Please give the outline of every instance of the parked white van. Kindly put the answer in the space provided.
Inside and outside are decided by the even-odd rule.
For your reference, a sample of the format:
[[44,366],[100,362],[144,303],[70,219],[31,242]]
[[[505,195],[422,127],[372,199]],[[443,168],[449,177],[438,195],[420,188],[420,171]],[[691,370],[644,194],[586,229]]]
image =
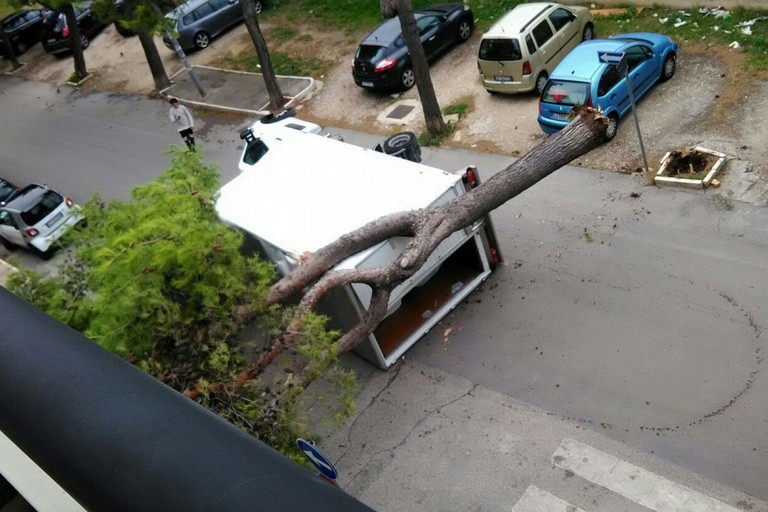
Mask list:
[[483,85],[489,93],[517,93],[535,90],[540,94],[549,75],[566,54],[582,41],[592,39],[594,35],[593,16],[588,8],[579,6],[564,6],[554,3],[526,3],[517,6],[502,17],[482,36],[478,56],[478,69],[482,77]]

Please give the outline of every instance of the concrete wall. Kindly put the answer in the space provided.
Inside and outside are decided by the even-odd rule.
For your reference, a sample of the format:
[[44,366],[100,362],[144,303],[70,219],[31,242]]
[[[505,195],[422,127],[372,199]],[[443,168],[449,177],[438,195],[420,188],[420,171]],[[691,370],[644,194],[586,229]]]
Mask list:
[[[592,3],[595,5],[610,7],[611,6],[625,6],[629,5],[644,6],[664,6],[679,9],[687,9],[696,8],[704,6],[713,7],[722,6],[727,9],[732,9],[736,7],[741,7],[755,9],[768,10],[768,0],[715,0],[711,1],[701,0],[600,0]],[[583,0],[559,0],[564,4],[584,4]]]

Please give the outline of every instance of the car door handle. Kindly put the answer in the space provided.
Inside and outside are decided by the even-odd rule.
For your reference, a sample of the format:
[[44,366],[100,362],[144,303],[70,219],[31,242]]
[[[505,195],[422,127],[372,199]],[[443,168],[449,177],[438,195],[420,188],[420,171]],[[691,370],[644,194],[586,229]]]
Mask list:
[[615,99],[617,95],[615,93],[611,95],[610,98],[611,100]]
[[436,36],[433,35],[433,36],[429,38],[429,42],[430,41],[434,40]]

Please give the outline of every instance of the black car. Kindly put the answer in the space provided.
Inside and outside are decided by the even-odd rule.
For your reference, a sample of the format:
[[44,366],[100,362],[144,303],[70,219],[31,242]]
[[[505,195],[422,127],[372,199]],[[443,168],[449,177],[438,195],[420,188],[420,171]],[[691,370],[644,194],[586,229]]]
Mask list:
[[8,181],[0,177],[0,206],[4,205],[7,202],[14,198],[19,192],[20,188]]
[[[64,13],[53,11],[46,15],[44,22],[45,32],[42,44],[45,51],[52,54],[60,54],[70,51],[70,43],[69,36],[71,31],[68,25]],[[106,26],[96,15],[91,8],[91,2],[79,2],[81,3],[73,4],[78,25],[81,43],[83,49],[87,48],[92,37]]]
[[30,9],[16,12],[9,15],[0,20],[0,53],[5,53],[4,37],[4,33],[8,33],[13,50],[17,56],[26,52],[28,48],[41,40],[43,32],[43,22],[45,11],[38,9]]
[[[363,40],[356,52],[353,63],[353,77],[357,85],[366,89],[385,90],[408,90],[414,85],[415,79],[409,54],[403,37],[399,19],[395,17],[383,22]],[[422,44],[428,60],[432,60],[438,55],[455,43],[466,41],[471,35],[474,21],[471,9],[466,4],[443,4],[431,6],[414,12]]]

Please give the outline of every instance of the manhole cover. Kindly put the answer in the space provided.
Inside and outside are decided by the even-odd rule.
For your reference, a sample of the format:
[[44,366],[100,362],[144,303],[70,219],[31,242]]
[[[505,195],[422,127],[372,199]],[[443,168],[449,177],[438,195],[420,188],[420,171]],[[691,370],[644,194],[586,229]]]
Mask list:
[[402,119],[412,111],[416,107],[407,105],[399,105],[390,112],[387,116],[388,118],[397,119]]

